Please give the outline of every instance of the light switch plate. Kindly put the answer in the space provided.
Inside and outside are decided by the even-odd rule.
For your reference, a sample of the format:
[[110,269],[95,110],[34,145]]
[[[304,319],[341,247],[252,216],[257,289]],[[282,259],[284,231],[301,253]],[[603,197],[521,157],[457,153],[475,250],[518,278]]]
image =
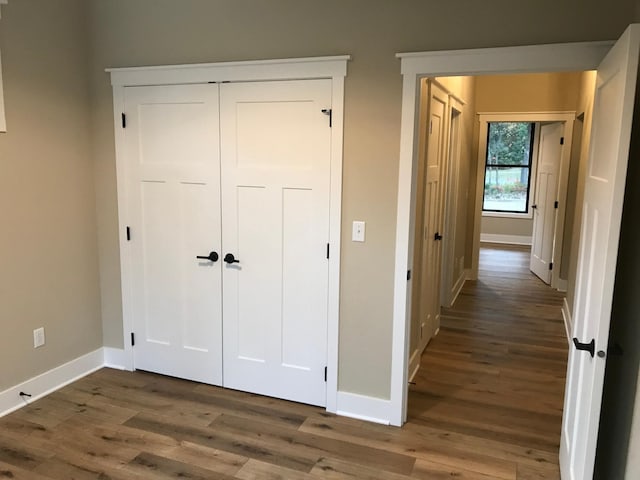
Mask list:
[[352,231],[352,241],[357,242],[365,242],[365,221],[354,221]]
[[44,328],[43,327],[33,330],[34,348],[42,347],[45,343],[45,335]]

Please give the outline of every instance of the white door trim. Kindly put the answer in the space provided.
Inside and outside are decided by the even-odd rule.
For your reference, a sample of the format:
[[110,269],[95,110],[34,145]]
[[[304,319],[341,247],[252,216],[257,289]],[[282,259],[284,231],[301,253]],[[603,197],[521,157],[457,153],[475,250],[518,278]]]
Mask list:
[[131,371],[134,367],[130,333],[133,327],[131,255],[126,236],[126,227],[129,223],[128,202],[126,184],[127,179],[123,129],[121,116],[124,111],[124,92],[126,87],[235,81],[299,80],[328,78],[332,80],[332,117],[329,240],[330,244],[328,304],[327,375],[327,411],[335,413],[337,409],[339,317],[342,181],[344,96],[344,78],[347,72],[348,55],[339,56],[183,65],[118,68],[112,68],[105,70],[110,73],[113,92],[118,209],[122,307],[123,313],[124,367]]
[[[0,132],[6,132],[6,123],[4,101],[3,85],[2,76],[2,68],[1,57],[0,60]],[[0,6],[8,4],[8,0],[0,0]],[[1,17],[1,10],[0,12],[0,19]]]
[[413,221],[415,202],[412,194],[416,181],[414,173],[416,145],[416,128],[419,94],[419,80],[423,77],[511,73],[595,70],[614,42],[588,42],[563,44],[431,52],[400,53],[396,56],[401,59],[401,70],[403,82],[396,235],[393,321],[392,332],[391,399],[391,424],[402,425],[406,419],[409,318],[411,295],[411,284],[407,280],[407,273],[413,253]]

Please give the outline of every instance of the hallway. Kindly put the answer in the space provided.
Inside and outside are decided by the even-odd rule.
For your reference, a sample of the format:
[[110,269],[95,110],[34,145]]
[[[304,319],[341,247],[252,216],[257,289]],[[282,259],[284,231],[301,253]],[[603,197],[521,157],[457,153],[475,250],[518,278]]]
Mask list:
[[420,369],[410,389],[408,428],[430,428],[459,434],[472,452],[517,462],[518,479],[559,478],[557,469],[567,356],[567,341],[561,314],[563,294],[548,287],[529,271],[529,250],[523,247],[484,244],[481,250],[479,281],[467,281],[453,307],[442,311],[440,332],[431,342],[422,357]]

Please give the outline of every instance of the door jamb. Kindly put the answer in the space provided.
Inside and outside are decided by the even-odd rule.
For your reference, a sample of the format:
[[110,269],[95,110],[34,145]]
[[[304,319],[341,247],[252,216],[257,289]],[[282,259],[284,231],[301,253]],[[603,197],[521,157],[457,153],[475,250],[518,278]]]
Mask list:
[[398,188],[392,334],[391,383],[390,399],[391,405],[390,424],[401,426],[406,420],[408,391],[407,374],[408,366],[410,313],[411,309],[411,283],[407,279],[407,273],[413,254],[413,220],[415,205],[414,193],[416,184],[415,172],[418,110],[419,102],[419,80],[423,77],[570,71],[595,70],[614,42],[586,42],[576,43],[431,52],[400,53],[396,55],[401,61],[401,72],[403,80]]
[[344,85],[349,55],[337,56],[197,64],[118,68],[110,68],[105,71],[110,73],[113,97],[118,213],[123,331],[123,351],[119,358],[123,368],[127,370],[134,370],[134,359],[130,336],[133,330],[132,273],[132,258],[125,231],[129,223],[128,202],[126,185],[127,175],[127,165],[124,130],[121,117],[125,110],[125,87],[227,82],[320,79],[332,80],[332,118],[330,181],[330,204],[329,243],[331,248],[328,269],[327,374],[327,388],[326,411],[334,413],[338,410],[338,360],[341,235],[344,98]]
[[[539,123],[555,122],[563,124],[564,147],[562,151],[558,176],[557,192],[558,208],[554,224],[554,233],[551,262],[558,267],[553,269],[550,285],[553,289],[558,287],[564,231],[564,223],[566,208],[566,200],[573,131],[573,126],[575,119],[575,112],[518,112],[516,113],[478,113],[480,125],[479,143],[476,176],[476,183],[473,240],[471,279],[478,279],[480,240],[481,233],[480,229],[482,214],[482,186],[486,161],[486,126],[488,122],[503,121],[523,121]],[[533,175],[536,173],[538,158],[535,158],[532,169],[532,179],[533,193],[537,188],[536,180]],[[529,200],[530,204],[534,202],[535,195],[530,193]],[[539,155],[537,147],[535,153]]]

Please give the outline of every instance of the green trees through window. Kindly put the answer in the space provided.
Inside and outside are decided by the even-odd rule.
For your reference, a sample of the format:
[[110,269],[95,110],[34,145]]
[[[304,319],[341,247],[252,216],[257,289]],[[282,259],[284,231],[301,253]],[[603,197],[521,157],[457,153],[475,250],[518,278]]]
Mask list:
[[484,188],[483,211],[515,213],[528,213],[528,203],[532,158],[534,131],[534,124],[527,122],[490,122],[488,126],[488,134]]

